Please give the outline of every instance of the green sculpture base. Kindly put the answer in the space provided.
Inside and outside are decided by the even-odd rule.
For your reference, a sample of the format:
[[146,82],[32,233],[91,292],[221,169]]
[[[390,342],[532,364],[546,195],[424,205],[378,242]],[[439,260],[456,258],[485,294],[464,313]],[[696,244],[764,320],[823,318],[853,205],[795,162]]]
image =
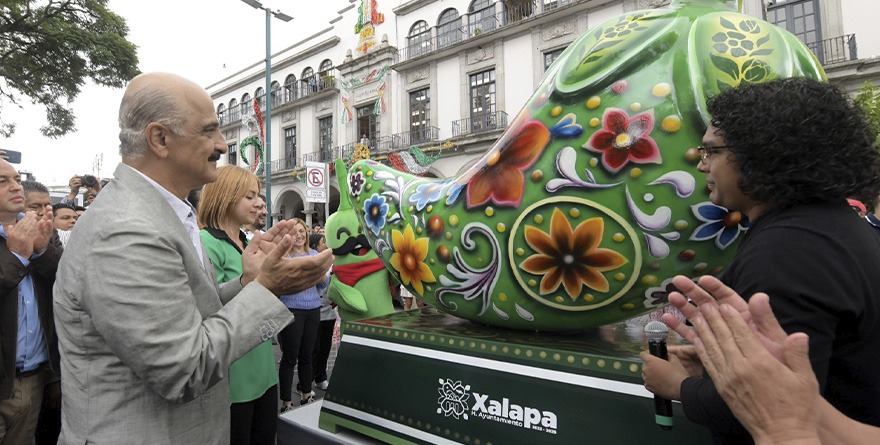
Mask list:
[[646,440],[653,444],[708,443],[708,431],[689,422],[682,414],[680,404],[674,404],[674,428],[663,432],[655,422],[653,395],[642,387],[639,353],[644,347],[643,320],[623,322],[575,333],[551,334],[508,331],[479,325],[427,308],[347,323],[319,420],[321,428],[335,433],[340,426],[392,444],[429,444],[460,443],[477,445],[502,444],[641,443]]

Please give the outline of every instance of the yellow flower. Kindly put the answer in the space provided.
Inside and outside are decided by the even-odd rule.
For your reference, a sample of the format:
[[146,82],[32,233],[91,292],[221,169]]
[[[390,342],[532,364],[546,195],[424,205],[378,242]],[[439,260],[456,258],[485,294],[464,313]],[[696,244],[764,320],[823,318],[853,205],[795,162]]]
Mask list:
[[436,282],[436,279],[430,269],[425,263],[428,249],[428,238],[426,237],[416,239],[411,226],[406,226],[403,232],[392,230],[392,241],[395,250],[390,259],[390,265],[400,273],[401,280],[404,285],[411,285],[420,297],[424,291],[423,282]]
[[552,215],[549,234],[533,226],[527,226],[524,233],[527,242],[537,253],[526,258],[520,265],[525,271],[537,275],[543,275],[540,284],[540,293],[544,295],[555,292],[561,283],[572,301],[578,300],[583,284],[596,291],[603,292],[609,291],[609,283],[601,273],[619,268],[628,262],[624,256],[613,250],[597,247],[602,240],[604,229],[604,220],[598,217],[585,220],[573,231],[563,212],[557,208]]

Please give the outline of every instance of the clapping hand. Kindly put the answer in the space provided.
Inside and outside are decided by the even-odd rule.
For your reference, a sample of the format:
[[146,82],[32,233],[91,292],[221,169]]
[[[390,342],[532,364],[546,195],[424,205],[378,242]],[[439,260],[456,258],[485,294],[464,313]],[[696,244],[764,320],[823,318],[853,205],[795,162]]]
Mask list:
[[53,216],[51,206],[46,206],[46,210],[43,216],[39,217],[35,211],[27,212],[23,218],[10,227],[4,227],[7,237],[7,245],[9,250],[19,255],[24,258],[30,258],[35,254],[40,254],[46,251],[53,232],[52,220]]
[[313,286],[325,280],[326,274],[333,262],[332,251],[328,249],[314,256],[308,256],[293,258],[286,258],[292,246],[292,240],[290,234],[296,224],[290,221],[281,221],[264,234],[256,233],[243,254],[243,267],[242,284],[244,285],[253,280],[258,282],[277,295],[282,295],[296,293]]
[[[674,283],[699,305],[689,307],[687,317],[695,327],[692,331],[673,317],[664,317],[664,321],[692,343],[720,395],[758,443],[780,443],[793,439],[808,443],[817,433],[816,427],[820,416],[816,407],[819,401],[818,384],[809,359],[807,335],[802,333],[787,335],[780,326],[769,305],[769,297],[762,293],[755,294],[747,303],[729,287],[712,277],[704,277],[699,281],[704,290],[686,285],[690,280]],[[714,299],[705,290],[710,290],[718,298]]]
[[[669,296],[670,303],[675,307],[694,325],[704,321],[700,308],[704,306],[712,306],[716,308],[723,304],[727,304],[742,317],[745,322],[749,324],[762,343],[773,356],[781,360],[782,356],[782,345],[787,335],[779,325],[768,306],[765,311],[762,307],[757,308],[762,317],[755,317],[754,313],[750,311],[750,304],[732,289],[725,285],[715,277],[709,276],[704,276],[699,279],[699,286],[690,279],[683,276],[678,276],[673,279],[673,283],[681,292],[672,292]],[[697,333],[691,329],[671,314],[664,314],[662,320],[672,329],[692,344],[699,340]],[[769,298],[763,293],[758,293],[751,297]],[[690,298],[689,302],[684,295]]]

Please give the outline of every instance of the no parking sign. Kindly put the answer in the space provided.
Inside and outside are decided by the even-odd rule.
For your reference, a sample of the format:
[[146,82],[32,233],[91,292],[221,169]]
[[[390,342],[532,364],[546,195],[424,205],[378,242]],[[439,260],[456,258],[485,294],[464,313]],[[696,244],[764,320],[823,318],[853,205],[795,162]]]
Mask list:
[[308,202],[321,203],[328,203],[328,166],[326,163],[312,162],[306,162],[306,163],[306,182],[307,186],[306,197]]

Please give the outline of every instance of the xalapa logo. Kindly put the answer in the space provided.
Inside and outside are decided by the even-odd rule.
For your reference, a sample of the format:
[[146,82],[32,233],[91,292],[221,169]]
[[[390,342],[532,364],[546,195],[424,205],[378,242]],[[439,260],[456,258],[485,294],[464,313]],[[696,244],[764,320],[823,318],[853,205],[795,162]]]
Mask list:
[[[520,405],[511,402],[509,398],[504,397],[499,401],[486,394],[482,394],[471,390],[471,386],[462,384],[462,382],[442,378],[438,380],[440,385],[438,389],[439,395],[437,413],[449,417],[467,420],[471,417],[493,421],[532,430],[541,431],[556,435],[557,425],[557,416],[553,412]],[[472,395],[474,399],[473,406],[468,405]]]

